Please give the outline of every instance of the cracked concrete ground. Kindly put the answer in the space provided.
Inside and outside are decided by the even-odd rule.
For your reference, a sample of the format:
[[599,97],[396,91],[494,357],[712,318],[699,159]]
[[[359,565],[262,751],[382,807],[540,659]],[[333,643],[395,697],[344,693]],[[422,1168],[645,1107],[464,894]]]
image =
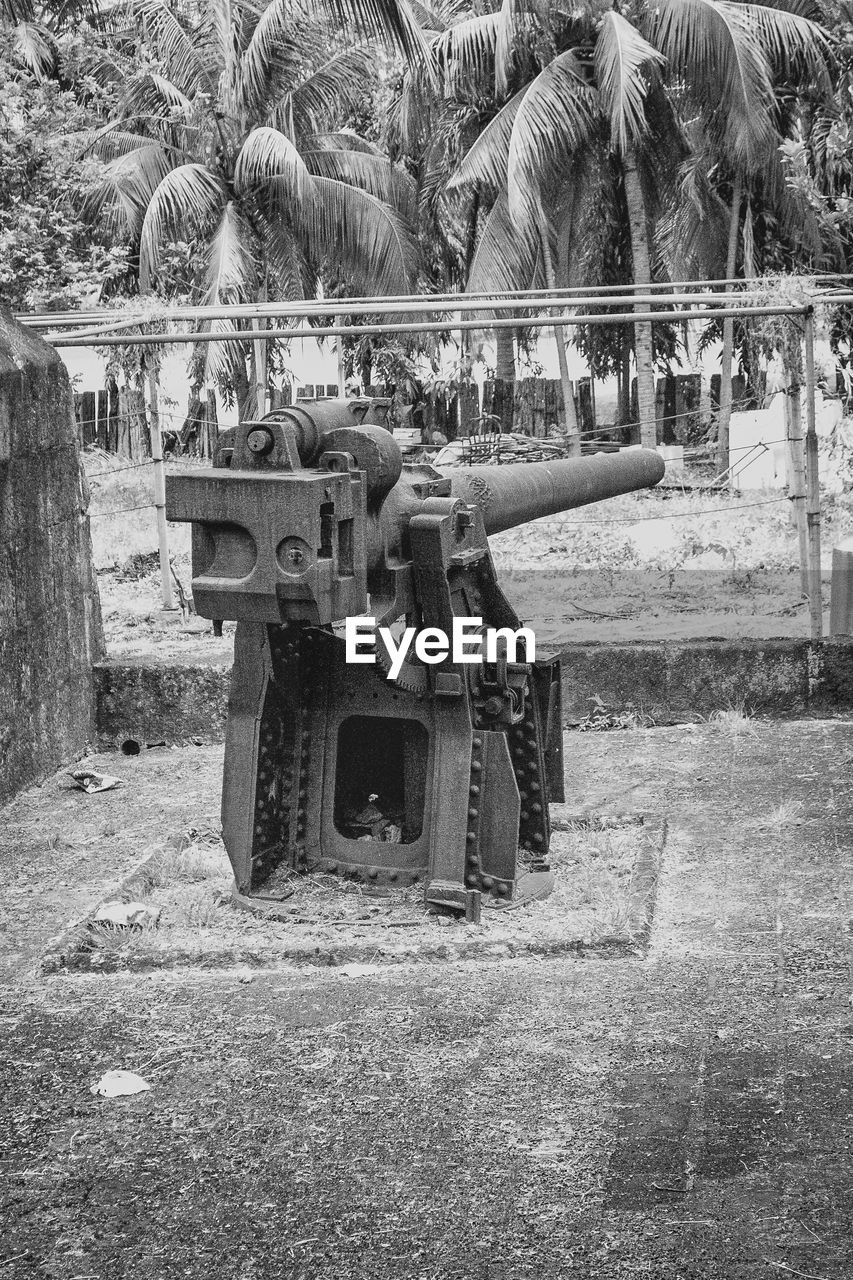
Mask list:
[[[524,960],[397,967],[352,980],[335,971],[269,970],[244,986],[234,971],[45,978],[26,962],[28,934],[64,925],[63,908],[42,896],[5,918],[17,962],[2,1010],[4,1088],[1,1274],[69,1280],[186,1276],[217,1280],[362,1276],[508,1280],[565,1276],[675,1280],[802,1276],[844,1280],[853,1273],[851,1206],[853,821],[851,724],[838,721],[701,727],[568,736],[567,791],[587,806],[640,808],[667,815],[670,832],[649,952],[644,960]],[[153,1089],[134,1098],[105,1101],[91,1097],[88,1086],[110,1067],[140,1071]]]

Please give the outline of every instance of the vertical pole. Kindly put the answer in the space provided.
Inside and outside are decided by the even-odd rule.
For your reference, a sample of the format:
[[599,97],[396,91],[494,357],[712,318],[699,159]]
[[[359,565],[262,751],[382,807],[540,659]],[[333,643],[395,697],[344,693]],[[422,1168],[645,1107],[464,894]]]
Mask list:
[[810,307],[805,318],[804,344],[805,348],[806,408],[805,462],[806,480],[806,516],[809,570],[809,606],[812,640],[821,640],[823,632],[821,577],[821,546],[820,527],[821,523],[815,402],[816,390],[814,359],[814,309]]
[[804,595],[808,595],[808,549],[805,500],[806,496],[801,409],[801,386],[788,378],[786,390],[786,420],[788,443],[788,491],[792,506],[793,521],[798,532],[801,578],[801,590]]
[[[258,418],[263,417],[267,411],[267,344],[265,339],[255,339],[253,343],[254,351],[255,379],[255,411]],[[267,299],[267,284],[265,279],[258,300],[265,303]],[[266,328],[266,320],[260,317],[256,324],[261,328]]]
[[[343,339],[339,334],[336,339],[336,354],[337,370],[338,392],[338,398],[343,399],[345,395],[344,363],[343,344]],[[336,325],[340,324],[340,318],[335,316],[335,321]]]
[[149,402],[149,420],[153,473],[154,506],[157,525],[161,579],[162,604],[164,609],[173,609],[175,606],[173,601],[165,501],[165,479],[162,440],[159,417],[157,376],[153,371],[147,374],[147,383]]

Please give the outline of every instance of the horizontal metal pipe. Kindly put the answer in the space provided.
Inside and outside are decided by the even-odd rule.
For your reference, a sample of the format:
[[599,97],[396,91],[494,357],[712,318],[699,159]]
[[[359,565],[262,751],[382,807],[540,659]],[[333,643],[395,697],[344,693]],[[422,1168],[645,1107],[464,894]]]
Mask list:
[[812,309],[806,304],[784,306],[699,308],[691,311],[631,312],[614,314],[544,315],[533,317],[489,320],[424,322],[297,328],[252,329],[227,333],[197,333],[146,334],[100,337],[87,342],[70,335],[47,338],[57,348],[78,346],[159,345],[202,344],[233,341],[244,342],[260,339],[303,339],[399,333],[415,333],[516,328],[562,328],[590,324],[612,325],[642,321],[683,323],[692,319],[738,317],[787,316],[804,315]]
[[628,449],[616,454],[598,454],[581,458],[499,466],[487,465],[438,470],[450,478],[453,496],[481,507],[487,534],[499,533],[531,520],[573,509],[625,493],[654,486],[663,478],[665,467],[662,457],[655,451],[647,449]]
[[[15,320],[30,327],[48,328],[66,325],[96,324],[105,321],[133,324],[153,320],[263,316],[317,313],[317,307],[327,307],[329,314],[349,313],[351,307],[363,305],[367,309],[388,310],[398,303],[433,304],[447,303],[450,309],[459,302],[483,300],[510,300],[523,306],[523,299],[577,299],[592,302],[592,297],[602,297],[610,306],[623,294],[630,302],[638,300],[637,290],[647,293],[662,293],[672,300],[666,291],[676,289],[700,292],[717,286],[738,285],[736,292],[750,293],[743,287],[753,281],[762,282],[762,276],[731,279],[699,280],[604,286],[577,286],[569,288],[439,294],[430,295],[416,294],[325,300],[296,300],[279,303],[253,304],[249,303],[215,307],[207,305],[166,308],[159,314],[128,319],[126,310],[97,310],[49,313],[16,313]],[[853,274],[838,273],[804,277],[813,282],[853,279]]]
[[[450,303],[432,303],[428,300],[415,304],[409,302],[396,304],[390,309],[393,315],[447,313],[450,318],[455,313],[525,310],[530,308],[530,300],[499,302],[478,302],[462,298]],[[320,304],[310,309],[290,308],[280,304],[274,304],[235,316],[224,307],[220,313],[208,315],[185,313],[174,318],[178,320],[264,319],[277,317],[339,315],[342,309]],[[581,300],[588,306],[599,306],[686,304],[725,305],[734,295],[682,294],[667,295],[665,299],[652,294],[634,296],[630,299],[620,298],[589,297]],[[73,338],[80,342],[145,323],[144,319],[131,319],[65,334],[66,340]],[[378,311],[375,303],[367,306],[348,308],[347,314],[370,315]],[[567,306],[565,299],[551,300],[537,299],[537,306],[558,309]],[[484,316],[481,327],[486,329],[492,326],[488,316]],[[737,298],[750,298],[749,294],[738,293]]]

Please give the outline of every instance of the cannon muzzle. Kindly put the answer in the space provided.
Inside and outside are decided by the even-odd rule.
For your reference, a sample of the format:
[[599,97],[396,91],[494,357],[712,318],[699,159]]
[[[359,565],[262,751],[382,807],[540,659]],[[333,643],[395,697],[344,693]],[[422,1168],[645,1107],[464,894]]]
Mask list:
[[482,509],[486,534],[499,533],[531,520],[559,513],[657,484],[664,476],[665,464],[658,452],[647,449],[631,449],[615,454],[601,454],[575,459],[508,465],[500,467],[486,465],[449,469],[442,473],[450,478],[452,495]]

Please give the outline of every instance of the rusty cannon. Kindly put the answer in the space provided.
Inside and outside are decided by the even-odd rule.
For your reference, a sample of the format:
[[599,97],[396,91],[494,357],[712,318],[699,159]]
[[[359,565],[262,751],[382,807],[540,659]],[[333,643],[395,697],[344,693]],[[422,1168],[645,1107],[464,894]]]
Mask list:
[[[549,801],[563,799],[559,662],[530,660],[531,640],[498,585],[487,536],[524,522],[658,483],[665,467],[657,452],[642,450],[548,462],[438,469],[428,464],[404,465],[398,444],[363,402],[305,402],[238,427],[211,467],[167,477],[167,518],[192,522],[192,593],[200,616],[237,621],[226,734],[222,811],[223,831],[238,894],[271,901],[292,873],[323,870],[386,886],[424,882],[426,902],[477,916],[483,894],[508,902],[542,869],[550,842]],[[369,618],[388,640],[370,652],[361,620]],[[464,634],[462,651],[441,646],[457,624]]]

